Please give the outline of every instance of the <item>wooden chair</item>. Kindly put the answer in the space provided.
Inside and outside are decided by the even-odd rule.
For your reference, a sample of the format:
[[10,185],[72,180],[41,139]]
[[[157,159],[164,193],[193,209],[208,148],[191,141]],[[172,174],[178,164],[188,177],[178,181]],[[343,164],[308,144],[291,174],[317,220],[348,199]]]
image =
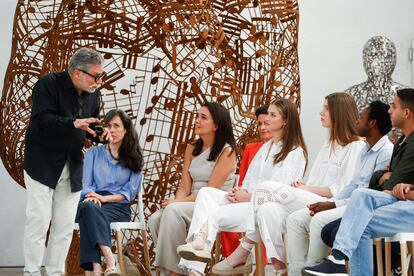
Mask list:
[[377,276],[384,276],[383,265],[382,247],[382,243],[383,239],[381,238],[377,238],[379,239],[374,239],[373,242],[375,246],[377,263]]
[[[143,243],[143,248],[144,266],[149,273],[151,270],[149,251],[146,226],[143,208],[143,197],[144,191],[143,186],[143,182],[141,179],[141,188],[136,201],[131,204],[131,211],[134,216],[131,222],[114,222],[110,224],[111,230],[114,235],[115,239],[115,246],[117,247],[118,259],[120,266],[122,276],[127,276],[126,270],[126,266],[124,260],[123,250],[122,243],[123,236],[122,231],[128,230],[133,231],[137,231],[141,234],[141,238]],[[130,237],[127,234],[126,237]]]
[[[243,233],[246,231],[245,226],[236,226],[236,227],[225,229],[219,229],[219,231],[217,234],[215,244],[214,256],[213,261],[210,265],[212,268],[212,266],[220,261],[221,253],[221,245],[220,232],[224,231],[226,232],[230,232]],[[265,267],[264,269],[265,264],[263,262],[263,254],[262,243],[260,240],[255,246],[255,258],[256,266],[255,275],[260,276],[264,276],[265,274]],[[239,179],[239,175],[236,175],[234,183],[233,187],[234,186],[235,188],[238,184]]]
[[[141,179],[140,190],[138,194],[137,199],[131,203],[131,212],[133,216],[131,219],[131,222],[114,222],[110,224],[111,231],[115,240],[115,245],[118,257],[118,261],[120,268],[122,276],[127,276],[126,264],[125,263],[122,244],[123,236],[124,235],[128,238],[133,236],[129,233],[123,234],[122,232],[127,230],[132,231],[138,231],[141,235],[143,243],[143,248],[144,266],[149,274],[151,270],[149,253],[147,235],[146,226],[143,208],[143,196],[144,192],[143,183],[143,176]],[[76,223],[74,227],[76,231],[79,230],[79,225]]]
[[[391,242],[399,242],[400,244],[401,263],[402,275],[407,276],[409,271],[409,264],[411,258],[411,270],[414,274],[414,257],[413,259],[414,251],[414,232],[407,232],[405,233],[398,233],[391,237],[384,238],[385,242],[385,265],[386,269],[385,274],[387,276],[391,276]],[[408,250],[411,253],[408,256]]]
[[[255,260],[256,264],[255,275],[258,276],[264,276],[265,274],[265,265],[267,265],[263,263],[263,245],[262,241],[259,241],[255,246]],[[220,233],[218,233],[216,238],[215,247],[214,258],[214,262],[210,265],[213,265],[218,262],[220,261],[221,251],[221,246]],[[282,237],[284,245],[284,249],[286,269],[288,270],[287,246],[287,237],[286,233],[283,233]],[[233,231],[229,231],[229,229],[220,229],[221,231],[232,232],[245,232],[241,227],[238,229],[234,228]]]
[[[213,261],[210,265],[212,268],[212,266],[220,261],[221,253],[221,243],[220,232],[222,231],[229,232],[244,233],[246,230],[244,226],[239,226],[235,227],[226,229],[219,229],[219,231],[217,234],[215,243],[214,256]],[[256,266],[255,275],[258,276],[264,276],[265,274],[264,264],[263,261],[263,256],[262,243],[260,240],[255,246],[255,256]]]

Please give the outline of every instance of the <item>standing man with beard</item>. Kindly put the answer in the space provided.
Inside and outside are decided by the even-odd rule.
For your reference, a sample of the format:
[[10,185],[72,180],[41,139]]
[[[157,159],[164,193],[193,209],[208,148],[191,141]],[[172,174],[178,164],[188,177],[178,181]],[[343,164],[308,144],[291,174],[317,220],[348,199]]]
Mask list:
[[[50,73],[41,78],[34,87],[32,97],[32,111],[25,138],[24,169],[24,176],[27,192],[26,220],[24,235],[24,254],[25,262],[24,275],[40,275],[40,268],[45,254],[45,271],[47,276],[64,275],[64,264],[71,241],[74,221],[82,185],[82,171],[83,165],[82,150],[86,134],[90,137],[96,136],[95,130],[89,128],[90,124],[99,123],[100,92],[96,89],[102,82],[103,74],[103,59],[100,53],[89,48],[82,48],[77,50],[70,60],[67,71]],[[47,247],[45,251],[45,241],[49,226],[51,224]],[[103,135],[108,141],[111,137],[106,129]]]

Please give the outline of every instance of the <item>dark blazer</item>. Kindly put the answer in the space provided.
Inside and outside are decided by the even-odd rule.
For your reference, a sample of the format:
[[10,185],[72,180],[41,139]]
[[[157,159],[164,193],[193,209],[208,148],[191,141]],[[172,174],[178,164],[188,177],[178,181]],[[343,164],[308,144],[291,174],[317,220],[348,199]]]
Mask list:
[[39,182],[51,188],[55,188],[64,166],[68,160],[72,192],[80,191],[82,187],[82,175],[83,161],[82,150],[85,139],[85,131],[75,128],[73,122],[77,118],[99,117],[100,93],[97,89],[94,94],[84,91],[80,97],[70,78],[67,71],[61,72],[51,73],[41,78],[34,86],[32,97],[32,110],[28,128],[26,132],[25,141],[24,168],[30,177]]

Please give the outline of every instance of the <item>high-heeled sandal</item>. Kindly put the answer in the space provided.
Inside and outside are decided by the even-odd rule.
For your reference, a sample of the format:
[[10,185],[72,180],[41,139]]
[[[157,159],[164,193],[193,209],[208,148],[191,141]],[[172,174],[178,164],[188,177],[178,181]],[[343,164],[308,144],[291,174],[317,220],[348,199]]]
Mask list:
[[113,258],[114,262],[114,266],[108,267],[107,264],[107,258],[104,259],[104,262],[106,266],[106,268],[104,272],[104,276],[117,276],[119,275],[119,271],[117,265],[117,259],[112,256],[111,258]]
[[177,247],[177,252],[179,256],[187,260],[194,261],[209,263],[211,259],[211,250],[207,250],[207,242],[205,237],[206,235],[204,232],[194,233],[194,237],[193,241]]
[[245,263],[234,267],[229,264],[227,258],[222,261],[216,264],[212,267],[212,271],[214,274],[223,275],[244,274],[250,274],[252,271],[252,254],[249,254]]

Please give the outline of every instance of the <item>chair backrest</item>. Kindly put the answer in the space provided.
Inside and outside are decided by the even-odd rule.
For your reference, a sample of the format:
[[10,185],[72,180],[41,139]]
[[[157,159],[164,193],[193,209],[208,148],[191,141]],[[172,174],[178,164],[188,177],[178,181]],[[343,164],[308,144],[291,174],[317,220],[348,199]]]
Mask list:
[[234,187],[238,187],[239,178],[240,178],[239,174],[235,174],[234,177],[233,189]]
[[142,229],[146,229],[146,226],[144,212],[144,207],[143,200],[144,190],[143,183],[144,175],[142,175],[141,180],[140,186],[140,190],[138,193],[136,202],[131,203],[131,207],[132,221],[136,223],[139,223],[139,228]]

